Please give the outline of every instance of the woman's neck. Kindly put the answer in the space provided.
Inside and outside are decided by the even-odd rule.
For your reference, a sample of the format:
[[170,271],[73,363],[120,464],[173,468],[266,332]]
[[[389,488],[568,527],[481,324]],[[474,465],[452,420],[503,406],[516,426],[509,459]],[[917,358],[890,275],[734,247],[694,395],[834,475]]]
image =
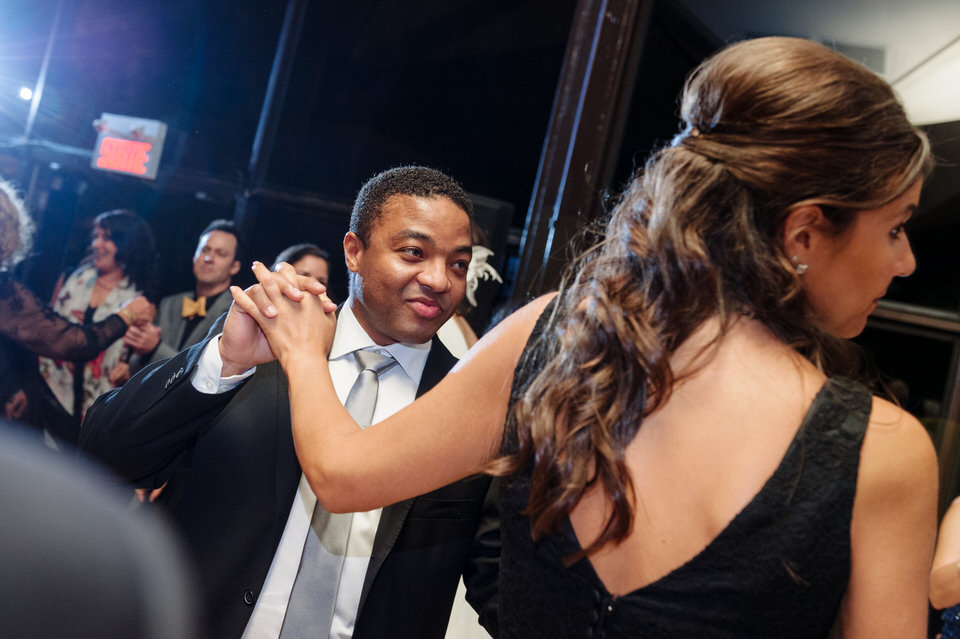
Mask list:
[[96,286],[103,288],[107,290],[111,290],[124,278],[124,272],[122,267],[118,266],[110,270],[102,272],[98,271]]
[[721,323],[719,317],[715,316],[703,322],[675,352],[671,358],[671,366],[676,374],[683,376],[693,374],[709,365],[718,357],[733,352],[741,356],[747,353],[763,354],[767,356],[785,356],[792,360],[802,360],[803,358],[776,336],[760,321],[744,316],[734,316],[725,331],[721,335]]

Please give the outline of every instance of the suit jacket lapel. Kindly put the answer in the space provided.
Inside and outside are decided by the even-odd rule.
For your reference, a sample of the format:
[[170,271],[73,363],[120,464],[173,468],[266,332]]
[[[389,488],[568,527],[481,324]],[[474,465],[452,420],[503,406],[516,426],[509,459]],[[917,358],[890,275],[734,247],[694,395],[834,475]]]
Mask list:
[[186,326],[187,321],[182,316],[182,299],[190,295],[189,291],[177,297],[175,303],[168,304],[167,311],[166,325],[173,328],[173,335],[163,335],[162,338],[166,344],[170,345],[174,350],[181,343]]
[[[414,497],[383,508],[362,590],[358,611],[358,618],[361,613],[373,583],[386,557],[392,549],[398,537],[415,498]],[[458,361],[438,339],[434,337],[417,392],[417,398],[428,391],[440,381],[453,366]]]

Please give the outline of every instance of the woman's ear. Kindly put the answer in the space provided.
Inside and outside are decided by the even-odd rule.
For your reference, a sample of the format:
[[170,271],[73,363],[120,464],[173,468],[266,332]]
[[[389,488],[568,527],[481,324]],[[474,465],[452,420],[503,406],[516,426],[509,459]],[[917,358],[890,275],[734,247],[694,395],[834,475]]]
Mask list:
[[820,207],[815,205],[804,205],[793,208],[789,211],[783,225],[781,240],[786,257],[804,264],[810,263],[811,254],[818,249],[824,235],[822,228],[826,221]]

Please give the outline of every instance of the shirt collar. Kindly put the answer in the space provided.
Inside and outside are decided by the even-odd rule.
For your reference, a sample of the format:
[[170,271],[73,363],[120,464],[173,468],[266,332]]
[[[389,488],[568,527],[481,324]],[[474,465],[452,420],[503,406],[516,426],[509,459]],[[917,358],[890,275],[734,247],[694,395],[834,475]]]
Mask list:
[[332,361],[347,357],[355,351],[363,349],[384,350],[394,357],[407,375],[419,384],[433,340],[421,344],[395,343],[384,346],[377,345],[370,337],[362,327],[352,311],[353,298],[351,296],[342,306],[338,315],[336,330],[328,359]]

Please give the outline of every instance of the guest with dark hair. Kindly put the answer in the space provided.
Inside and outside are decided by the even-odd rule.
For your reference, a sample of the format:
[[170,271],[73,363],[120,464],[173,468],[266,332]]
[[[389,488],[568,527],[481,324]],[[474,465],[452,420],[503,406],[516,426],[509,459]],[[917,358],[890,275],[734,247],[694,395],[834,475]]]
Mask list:
[[499,637],[824,638],[835,628],[843,638],[926,639],[928,576],[936,526],[937,463],[929,437],[917,419],[848,378],[845,339],[859,334],[893,278],[910,276],[916,264],[905,230],[932,164],[928,138],[909,122],[890,85],[857,63],[818,43],[792,38],[761,38],[732,45],[702,63],[688,78],[681,101],[684,131],[646,163],[613,210],[602,241],[573,266],[558,295],[535,300],[490,331],[435,389],[384,422],[363,430],[340,405],[324,361],[335,327],[323,298],[289,294],[291,273],[254,269],[262,285],[234,293],[240,313],[257,321],[289,379],[292,428],[300,465],[320,503],[333,512],[368,509],[406,499],[484,469],[502,476]]
[[291,264],[298,275],[313,277],[326,287],[329,283],[330,259],[328,252],[314,244],[304,243],[290,246],[279,253],[275,259],[272,268],[276,268],[282,261]]
[[[79,324],[103,321],[120,310],[125,303],[141,295],[156,301],[158,290],[156,279],[156,249],[150,229],[134,212],[126,210],[116,210],[100,214],[95,218],[89,256],[79,268],[59,283],[54,295],[53,311]],[[100,394],[124,382],[129,376],[129,352],[120,341],[90,356],[78,359],[42,357],[40,361],[41,374],[65,410],[79,423],[85,411]]]
[[7,419],[23,419],[35,425],[49,427],[57,438],[76,441],[76,430],[59,431],[60,423],[50,419],[44,410],[57,402],[38,375],[36,354],[49,357],[84,360],[92,358],[107,346],[121,338],[131,324],[151,322],[156,309],[143,295],[132,299],[98,322],[85,325],[75,324],[58,315],[12,276],[11,270],[29,250],[32,237],[32,222],[22,202],[9,184],[0,180],[0,396]]
[[201,232],[193,258],[193,271],[196,281],[194,291],[185,291],[165,297],[160,303],[155,323],[132,328],[124,337],[124,342],[141,356],[141,363],[145,364],[170,357],[186,347],[201,341],[220,316],[227,311],[233,299],[226,293],[233,276],[240,270],[240,238],[234,222],[227,220],[219,219],[213,221]]

